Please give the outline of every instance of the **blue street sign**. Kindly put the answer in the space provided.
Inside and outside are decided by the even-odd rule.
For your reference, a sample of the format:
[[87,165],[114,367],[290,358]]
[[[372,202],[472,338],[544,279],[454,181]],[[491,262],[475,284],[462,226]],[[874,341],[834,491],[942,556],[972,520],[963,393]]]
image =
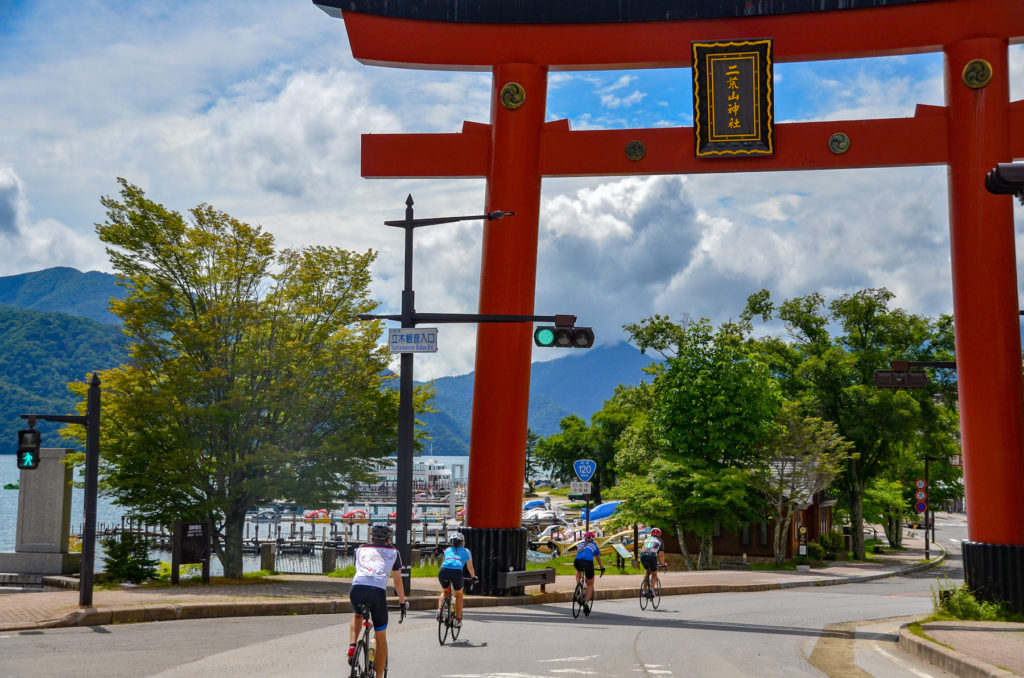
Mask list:
[[587,482],[592,478],[597,469],[596,461],[590,460],[582,459],[574,462],[573,465],[574,470],[580,481]]

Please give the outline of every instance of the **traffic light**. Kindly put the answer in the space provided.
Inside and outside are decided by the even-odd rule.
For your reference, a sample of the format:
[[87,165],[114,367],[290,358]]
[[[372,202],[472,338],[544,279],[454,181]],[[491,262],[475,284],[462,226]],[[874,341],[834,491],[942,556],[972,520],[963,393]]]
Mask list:
[[985,184],[989,192],[995,194],[1004,194],[1015,195],[1024,205],[1024,162],[1019,163],[1000,163],[986,175]]
[[535,344],[542,347],[577,348],[590,348],[594,342],[594,333],[591,327],[555,326],[540,326],[535,328],[534,337]]
[[39,431],[34,429],[19,430],[18,436],[17,465],[18,469],[27,470],[32,470],[38,467],[40,459],[39,453],[41,436]]

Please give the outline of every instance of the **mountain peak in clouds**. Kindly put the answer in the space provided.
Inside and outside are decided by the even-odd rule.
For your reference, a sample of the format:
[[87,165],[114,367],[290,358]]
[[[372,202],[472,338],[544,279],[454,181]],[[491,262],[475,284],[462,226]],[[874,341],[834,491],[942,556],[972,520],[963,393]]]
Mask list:
[[125,292],[116,285],[116,277],[112,274],[95,271],[83,272],[67,267],[56,267],[38,271],[9,276],[0,277],[0,303],[30,310],[62,313],[89,318],[105,324],[120,325],[120,319],[108,310],[111,297],[121,298]]

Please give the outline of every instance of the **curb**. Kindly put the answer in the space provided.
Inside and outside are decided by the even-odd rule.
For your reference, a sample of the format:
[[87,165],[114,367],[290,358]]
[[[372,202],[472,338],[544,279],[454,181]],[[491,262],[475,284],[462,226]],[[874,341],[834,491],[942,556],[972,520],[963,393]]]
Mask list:
[[[203,603],[156,603],[133,606],[76,609],[59,618],[33,622],[0,624],[0,631],[33,630],[77,626],[89,626],[245,616],[274,616],[351,613],[351,605],[347,597],[321,598],[230,601],[215,601]],[[704,584],[663,586],[662,595],[685,595],[734,592],[751,592],[811,586],[828,586],[874,580],[922,570],[939,564],[947,557],[944,549],[940,556],[925,562],[884,572],[861,575],[840,576],[830,579],[810,579],[753,584]],[[552,591],[541,593],[499,597],[464,597],[464,606],[473,608],[509,605],[547,604],[572,602],[572,591]],[[640,587],[635,587],[597,590],[594,596],[600,600],[639,597]],[[436,607],[436,594],[417,593],[408,597],[411,610],[427,610]],[[976,675],[1013,675],[1005,673]]]
[[995,678],[1012,677],[1018,675],[986,663],[980,660],[965,656],[950,649],[936,642],[925,639],[915,635],[909,631],[907,623],[900,627],[899,634],[899,645],[900,649],[944,670],[948,671],[962,678]]

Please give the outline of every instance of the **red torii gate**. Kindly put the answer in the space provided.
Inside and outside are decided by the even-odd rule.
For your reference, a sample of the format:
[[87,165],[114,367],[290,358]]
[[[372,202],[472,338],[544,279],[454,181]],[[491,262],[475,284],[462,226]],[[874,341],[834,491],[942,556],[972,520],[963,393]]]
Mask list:
[[[514,209],[514,225],[484,226],[479,309],[480,313],[533,314],[541,177],[771,171],[947,164],[948,168],[954,315],[970,545],[965,545],[965,570],[981,589],[1024,566],[1024,432],[1022,426],[1021,346],[1011,198],[984,192],[985,171],[1024,154],[1024,101],[1009,102],[1008,45],[1024,40],[1024,4],[1017,0],[792,0],[788,14],[771,8],[774,3],[727,0],[689,4],[718,5],[718,11],[688,10],[715,17],[637,21],[627,13],[588,24],[586,3],[552,0],[541,5],[511,1],[498,24],[465,17],[467,6],[488,5],[461,0],[386,2],[379,0],[314,0],[325,12],[344,18],[353,56],[365,65],[493,72],[490,124],[465,122],[461,134],[364,134],[361,169],[364,177],[487,177],[485,210]],[[572,131],[566,120],[545,122],[548,71],[690,67],[692,40],[774,38],[774,61],[789,62],[944,51],[946,106],[919,106],[911,118],[776,124],[774,157],[696,159],[692,127]],[[515,529],[520,526],[531,351],[531,326],[511,323],[478,325],[467,523],[475,528]],[[990,561],[990,548],[1012,548],[1016,565]],[[836,153],[828,143],[836,132],[848,135],[848,151]],[[642,141],[647,153],[634,161],[623,150],[632,141]],[[723,18],[723,8],[745,6],[754,15]],[[585,16],[543,24],[540,13]],[[689,3],[660,0],[669,17]],[[834,8],[793,13],[793,6]]]

